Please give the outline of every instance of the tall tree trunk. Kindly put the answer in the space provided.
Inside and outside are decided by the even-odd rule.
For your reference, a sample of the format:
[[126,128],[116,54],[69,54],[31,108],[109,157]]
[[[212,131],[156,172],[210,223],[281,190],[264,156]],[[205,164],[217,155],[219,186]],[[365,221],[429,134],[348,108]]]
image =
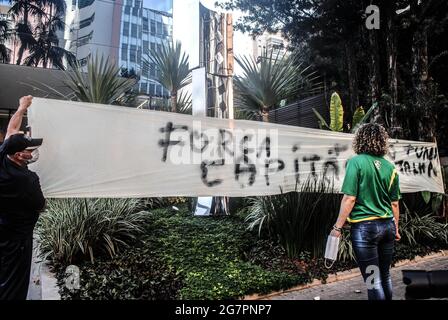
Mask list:
[[177,111],[177,92],[172,92],[171,97],[171,112],[172,112],[176,113]]
[[350,113],[353,114],[356,109],[359,105],[358,81],[357,72],[357,67],[356,58],[354,52],[353,41],[347,41],[345,44],[345,49],[347,61],[347,71],[349,86],[349,92],[350,102],[349,100]]
[[428,141],[434,141],[435,135],[435,126],[436,124],[435,117],[431,112],[432,108],[430,104],[430,93],[428,89],[429,82],[428,71],[428,27],[427,23],[421,16],[421,7],[416,0],[412,0],[410,9],[413,16],[418,18],[414,22],[412,44],[412,69],[414,93],[414,100],[420,112],[418,127],[418,135],[421,140]]
[[261,111],[262,119],[263,122],[269,122],[269,107],[263,106]]
[[[378,31],[373,29],[368,31],[369,33],[369,41],[370,63],[369,65],[370,73],[371,101],[372,105],[380,101],[381,93],[381,86],[380,63],[379,48],[378,35]],[[372,116],[374,123],[384,123],[381,110],[378,106],[374,111]]]
[[[24,44],[22,42],[18,52],[18,56],[16,64],[19,65],[20,65],[22,60],[25,48]],[[28,7],[25,5],[24,9],[23,20],[24,25],[27,26],[28,24]],[[20,40],[20,36],[19,34],[19,38]]]
[[396,6],[393,1],[386,1],[383,9],[386,25],[386,30],[385,34],[387,58],[387,68],[388,90],[391,99],[389,108],[390,112],[389,116],[391,136],[396,138],[400,135],[400,131],[397,116],[396,107],[398,100],[398,92],[397,69],[397,33],[395,24]]

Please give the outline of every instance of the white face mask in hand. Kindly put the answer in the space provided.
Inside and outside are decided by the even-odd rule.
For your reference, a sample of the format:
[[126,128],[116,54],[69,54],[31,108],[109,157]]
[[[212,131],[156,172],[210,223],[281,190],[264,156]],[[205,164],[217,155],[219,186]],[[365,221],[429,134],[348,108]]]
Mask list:
[[[327,239],[326,248],[324,257],[325,259],[324,263],[325,267],[330,268],[332,267],[337,258],[340,239],[341,238],[330,235],[329,235]],[[327,259],[332,261],[331,265],[327,267]]]
[[30,164],[36,162],[39,158],[39,153],[38,149],[34,149],[36,150],[33,150],[31,154],[32,158],[28,160],[26,160],[27,164]]

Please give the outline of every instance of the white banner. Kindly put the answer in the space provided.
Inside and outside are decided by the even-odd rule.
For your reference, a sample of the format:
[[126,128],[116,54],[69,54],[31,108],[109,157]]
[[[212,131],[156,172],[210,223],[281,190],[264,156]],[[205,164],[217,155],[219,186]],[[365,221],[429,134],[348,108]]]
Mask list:
[[[113,106],[35,98],[29,112],[29,124],[32,130],[32,136],[43,138],[39,161],[30,167],[40,175],[42,188],[46,197],[141,197],[176,196],[247,196],[276,194],[295,190],[310,177],[334,177],[334,190],[339,191],[344,177],[346,161],[354,154],[351,146],[354,135],[306,128],[241,120],[227,120]],[[401,192],[430,191],[444,193],[440,164],[436,144],[430,143],[396,140],[392,142],[388,159],[395,163],[400,177]]]

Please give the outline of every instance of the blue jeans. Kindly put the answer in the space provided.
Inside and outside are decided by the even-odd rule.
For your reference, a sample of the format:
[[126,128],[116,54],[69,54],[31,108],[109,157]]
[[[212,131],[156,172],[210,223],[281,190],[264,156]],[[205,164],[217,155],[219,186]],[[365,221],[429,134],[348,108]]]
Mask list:
[[351,225],[351,234],[352,244],[356,259],[361,272],[368,289],[368,300],[392,300],[392,283],[389,271],[393,256],[396,230],[394,219],[380,219],[360,222]]

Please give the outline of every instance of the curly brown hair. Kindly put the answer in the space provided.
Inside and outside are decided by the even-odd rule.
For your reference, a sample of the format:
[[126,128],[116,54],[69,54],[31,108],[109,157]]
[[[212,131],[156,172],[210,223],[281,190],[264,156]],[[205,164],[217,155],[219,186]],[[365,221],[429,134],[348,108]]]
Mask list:
[[361,126],[357,131],[354,138],[353,143],[353,150],[358,154],[365,153],[378,156],[383,156],[387,154],[389,146],[388,141],[389,136],[384,127],[378,124],[369,123]]

